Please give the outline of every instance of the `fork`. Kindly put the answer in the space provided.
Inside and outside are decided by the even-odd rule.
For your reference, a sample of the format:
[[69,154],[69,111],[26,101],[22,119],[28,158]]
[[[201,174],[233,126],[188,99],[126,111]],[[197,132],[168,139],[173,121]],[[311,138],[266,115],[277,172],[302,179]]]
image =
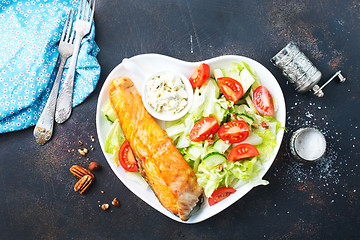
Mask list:
[[42,113],[34,129],[34,135],[35,139],[38,144],[43,145],[51,138],[53,131],[54,117],[56,101],[58,93],[59,87],[60,82],[63,71],[64,66],[68,58],[73,54],[74,46],[73,39],[74,41],[74,31],[70,31],[74,28],[72,27],[75,12],[72,15],[72,9],[70,8],[67,14],[67,19],[65,24],[63,30],[59,43],[58,49],[60,56],[60,63],[58,71],[52,87],[49,97]]
[[[75,32],[75,45],[72,58],[70,64],[67,74],[61,89],[57,100],[55,116],[55,121],[58,123],[62,123],[66,121],[70,116],[72,109],[72,102],[73,88],[75,72],[76,64],[80,46],[81,41],[85,35],[89,33],[92,24],[94,13],[96,0],[92,0],[92,5],[90,1],[88,5],[86,0],[85,0],[83,5],[83,0],[81,0],[79,5],[77,18],[74,26]],[[92,12],[89,18],[90,11]]]

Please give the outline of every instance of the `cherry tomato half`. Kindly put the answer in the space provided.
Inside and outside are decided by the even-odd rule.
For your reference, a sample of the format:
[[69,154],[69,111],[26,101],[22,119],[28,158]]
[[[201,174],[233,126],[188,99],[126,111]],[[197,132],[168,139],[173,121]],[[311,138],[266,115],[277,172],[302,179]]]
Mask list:
[[257,149],[253,145],[246,143],[242,143],[240,144],[235,146],[230,152],[228,158],[229,161],[237,161],[243,159],[254,157],[258,155],[259,155],[259,153]]
[[205,141],[203,140],[211,139],[214,134],[216,133],[219,128],[219,124],[215,118],[210,116],[209,117],[205,117],[198,121],[193,127],[190,132],[190,140],[196,142]]
[[130,146],[127,140],[125,140],[122,144],[119,151],[119,160],[120,164],[126,171],[131,172],[136,172],[139,170],[134,155]]
[[258,86],[260,87],[256,88],[253,94],[253,102],[257,111],[261,114],[265,116],[272,116],[274,113],[274,106],[272,97],[270,93],[267,89],[267,88],[263,86]]
[[241,83],[234,79],[229,77],[220,77],[222,78],[218,78],[217,81],[219,87],[222,93],[223,93],[227,100],[234,102],[238,101],[242,96],[243,94],[243,88],[241,84]]
[[231,121],[223,124],[220,128],[218,132],[218,136],[224,141],[230,143],[238,143],[244,141],[249,135],[249,128],[246,122],[242,120],[234,120],[236,121]]
[[197,67],[195,71],[192,75],[189,80],[193,88],[196,88],[202,86],[206,81],[209,77],[210,73],[210,69],[209,65],[205,64],[206,63],[201,63],[199,67]]
[[208,200],[209,205],[211,206],[223,200],[233,193],[237,191],[236,190],[230,187],[221,187],[217,189],[212,193],[212,194]]

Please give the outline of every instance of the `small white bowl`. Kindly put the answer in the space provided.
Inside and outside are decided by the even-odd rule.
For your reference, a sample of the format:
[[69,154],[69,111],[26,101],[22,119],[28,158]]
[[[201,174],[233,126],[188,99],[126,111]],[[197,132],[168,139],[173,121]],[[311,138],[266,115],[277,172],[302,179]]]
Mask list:
[[[193,101],[193,89],[190,82],[183,74],[173,71],[161,71],[163,72],[158,72],[146,78],[145,82],[142,88],[142,97],[143,103],[147,111],[155,118],[159,120],[166,121],[173,121],[179,119],[185,115],[190,109]],[[187,103],[186,107],[181,110],[181,111],[174,114],[168,113],[159,112],[157,111],[148,103],[147,98],[147,86],[149,81],[150,81],[156,76],[163,74],[164,73],[170,73],[176,76],[180,77],[180,78],[184,85],[188,96],[187,97]]]

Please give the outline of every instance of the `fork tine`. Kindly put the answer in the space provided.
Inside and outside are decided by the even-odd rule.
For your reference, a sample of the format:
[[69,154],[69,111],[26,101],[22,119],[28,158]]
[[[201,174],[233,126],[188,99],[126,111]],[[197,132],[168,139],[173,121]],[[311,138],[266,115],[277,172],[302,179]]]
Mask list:
[[70,8],[67,14],[67,18],[65,23],[64,26],[63,31],[61,36],[60,41],[64,41],[66,32],[68,28],[68,24],[69,20],[72,10],[72,8]]
[[90,22],[90,24],[92,24],[92,20],[93,22],[95,8],[96,0],[93,0],[92,12]]
[[72,26],[72,31],[69,42],[70,43],[72,44],[74,40],[75,30],[74,24],[73,23],[73,19],[76,13],[76,11],[74,11],[74,15],[73,13],[71,20]]
[[81,18],[81,14],[82,4],[83,0],[81,0],[79,5],[78,8],[78,14],[77,19],[80,19]]
[[85,21],[89,21],[89,16],[91,8],[91,0],[89,0],[89,4],[87,8],[87,11]]
[[[73,22],[74,17],[75,13],[75,10],[74,13],[71,15],[68,28],[67,29],[67,33],[65,41],[68,42],[70,36],[71,30],[74,31]],[[72,38],[72,35],[71,36]]]
[[84,20],[86,20],[84,18],[86,10],[86,8],[87,4],[86,6],[87,0],[85,0],[83,6],[82,5],[82,10],[81,19]]

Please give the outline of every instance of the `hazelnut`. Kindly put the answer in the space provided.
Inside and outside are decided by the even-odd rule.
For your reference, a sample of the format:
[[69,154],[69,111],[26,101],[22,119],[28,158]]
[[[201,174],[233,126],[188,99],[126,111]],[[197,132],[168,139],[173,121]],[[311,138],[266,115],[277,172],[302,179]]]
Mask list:
[[88,169],[92,171],[95,170],[97,170],[101,168],[101,165],[99,163],[95,162],[91,162],[89,165]]
[[112,202],[112,205],[118,207],[120,206],[120,204],[118,200],[116,199],[118,198],[114,198]]
[[109,208],[109,204],[102,204],[101,209],[105,211],[106,210]]

